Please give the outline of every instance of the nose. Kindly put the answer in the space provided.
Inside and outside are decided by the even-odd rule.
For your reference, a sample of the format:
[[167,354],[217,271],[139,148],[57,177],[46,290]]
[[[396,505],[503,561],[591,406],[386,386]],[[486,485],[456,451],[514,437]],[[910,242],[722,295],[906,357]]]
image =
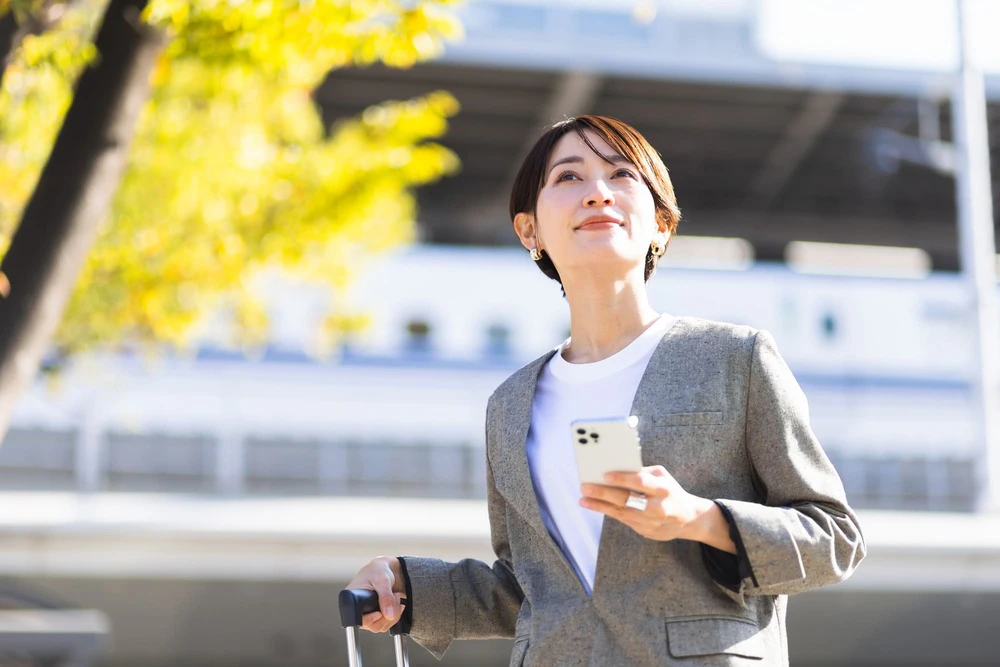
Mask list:
[[611,206],[615,204],[615,199],[612,192],[603,179],[597,179],[594,183],[592,190],[587,195],[584,201],[584,205],[588,207],[599,206],[597,207]]

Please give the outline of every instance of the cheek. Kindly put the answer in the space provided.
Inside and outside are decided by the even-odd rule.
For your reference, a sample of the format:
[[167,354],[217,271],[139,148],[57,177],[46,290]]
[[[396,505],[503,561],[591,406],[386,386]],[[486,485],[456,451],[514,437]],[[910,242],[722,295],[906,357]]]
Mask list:
[[[539,197],[536,206],[537,214],[540,221],[556,221],[566,217],[572,203],[571,198],[566,196],[564,192],[542,192]],[[552,225],[545,222],[540,222],[540,227],[550,227]]]
[[647,226],[652,228],[654,232],[658,230],[658,224],[656,220],[656,212],[655,203],[651,193],[645,188],[640,189],[629,193],[632,209],[632,213],[641,223],[645,227]]
[[635,185],[630,194],[636,207],[642,209],[651,213],[655,211],[655,204],[653,196],[649,189],[643,185]]
[[559,188],[545,188],[540,192],[538,200],[539,207],[543,205],[553,207],[565,206],[566,202],[569,201],[572,196],[571,188],[563,187]]

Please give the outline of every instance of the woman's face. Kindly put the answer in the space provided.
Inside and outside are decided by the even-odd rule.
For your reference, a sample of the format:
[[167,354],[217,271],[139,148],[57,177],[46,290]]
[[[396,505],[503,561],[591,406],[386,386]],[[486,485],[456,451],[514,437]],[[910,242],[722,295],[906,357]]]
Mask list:
[[561,276],[576,270],[590,271],[601,268],[627,272],[636,266],[642,272],[651,241],[655,239],[664,244],[669,234],[656,220],[654,200],[637,167],[620,155],[594,132],[586,131],[587,137],[600,152],[614,160],[612,165],[596,154],[576,132],[567,132],[555,145],[546,168],[544,184],[539,193],[536,211],[538,246],[547,251]]

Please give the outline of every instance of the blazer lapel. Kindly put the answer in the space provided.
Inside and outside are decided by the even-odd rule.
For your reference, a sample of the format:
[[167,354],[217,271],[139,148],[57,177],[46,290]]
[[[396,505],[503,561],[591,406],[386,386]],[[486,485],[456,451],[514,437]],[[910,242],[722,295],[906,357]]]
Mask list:
[[[638,427],[640,443],[652,442],[654,421],[673,397],[671,393],[671,380],[683,377],[683,371],[675,354],[671,353],[674,347],[670,342],[682,334],[686,325],[685,318],[680,317],[663,336],[653,353],[639,382],[631,407],[630,414],[638,417]],[[644,455],[644,465],[651,465]]]
[[[638,428],[640,444],[652,442],[654,433],[654,419],[662,410],[668,395],[669,378],[676,375],[678,361],[672,341],[682,334],[686,325],[685,318],[681,317],[671,327],[659,342],[653,353],[639,382],[629,414],[638,417]],[[603,588],[601,581],[611,574],[620,568],[613,564],[622,558],[622,553],[615,553],[616,545],[631,544],[632,529],[605,516],[599,545],[593,589]],[[642,456],[644,465],[651,465],[648,448],[644,446]]]
[[511,385],[505,396],[501,420],[501,438],[499,442],[497,461],[498,488],[512,507],[535,531],[540,539],[550,547],[555,555],[586,593],[587,587],[580,579],[568,557],[552,537],[543,519],[531,477],[526,448],[527,437],[530,429],[532,405],[539,375],[542,369],[556,352],[552,350],[513,375]]
[[504,394],[503,409],[501,415],[501,437],[498,443],[496,466],[498,487],[508,502],[536,531],[547,539],[557,551],[561,551],[551,538],[542,518],[530,473],[526,450],[526,443],[531,421],[531,409],[538,377],[543,367],[554,354],[552,350],[512,375],[510,387]]
[[[543,520],[531,477],[526,450],[526,443],[531,421],[531,410],[538,378],[542,369],[556,352],[552,350],[519,370],[509,380],[509,384],[502,393],[503,401],[498,424],[500,436],[492,457],[498,489],[505,499],[554,551],[576,578],[577,574],[558,545],[552,538]],[[662,381],[673,362],[669,342],[679,331],[683,325],[683,317],[670,328],[658,344],[641,379],[629,414],[639,416],[640,443],[651,436],[652,419],[662,402]],[[594,588],[601,577],[602,563],[608,559],[606,535],[611,524],[623,530],[629,530],[624,525],[604,520]]]

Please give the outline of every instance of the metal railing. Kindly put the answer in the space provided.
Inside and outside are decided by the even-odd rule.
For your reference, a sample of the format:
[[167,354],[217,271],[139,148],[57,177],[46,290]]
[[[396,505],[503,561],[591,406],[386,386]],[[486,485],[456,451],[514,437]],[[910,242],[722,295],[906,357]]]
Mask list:
[[[80,455],[78,432],[35,429],[11,429],[0,448],[0,490],[129,491],[253,495],[304,495],[481,498],[485,493],[485,460],[481,443],[449,443],[300,439],[254,436],[237,439],[234,455],[221,456],[225,440],[210,434],[125,433],[110,431],[101,435],[97,449],[86,450],[98,460],[90,462]],[[842,478],[852,505],[861,508],[949,511],[972,511],[977,489],[973,457],[910,456],[862,456],[832,449],[829,453]],[[96,483],[81,470],[97,470]]]
[[52,431],[37,429],[11,429],[0,447],[0,490],[128,491],[220,494],[383,496],[461,498],[481,498],[485,492],[485,461],[482,447],[460,442],[445,443],[303,439],[249,436],[230,443],[212,434],[124,433],[111,430],[100,435],[97,447],[81,447],[78,431]]

